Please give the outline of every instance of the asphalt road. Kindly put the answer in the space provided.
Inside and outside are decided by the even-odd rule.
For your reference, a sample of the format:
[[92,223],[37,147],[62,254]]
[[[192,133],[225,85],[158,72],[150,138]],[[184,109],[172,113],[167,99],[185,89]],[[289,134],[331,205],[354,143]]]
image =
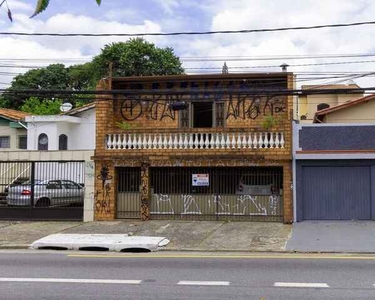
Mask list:
[[375,256],[369,257],[354,256],[350,257],[321,255],[314,256],[288,255],[244,255],[234,254],[230,255],[168,254],[162,253],[142,255],[128,254],[91,253],[87,255],[82,253],[62,252],[55,253],[22,251],[18,252],[0,252],[0,299],[13,300],[26,299],[47,300],[106,299],[160,299],[164,300],[191,299],[306,299],[375,299]]

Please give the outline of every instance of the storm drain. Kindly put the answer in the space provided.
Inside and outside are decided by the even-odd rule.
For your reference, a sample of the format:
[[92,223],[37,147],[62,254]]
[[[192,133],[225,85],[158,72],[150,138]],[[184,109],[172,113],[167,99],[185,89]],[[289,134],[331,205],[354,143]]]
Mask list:
[[53,234],[38,240],[32,243],[31,248],[43,250],[60,250],[93,251],[108,251],[142,253],[156,251],[161,247],[166,246],[170,241],[164,237],[129,236],[125,234],[111,234],[107,235],[103,234]]

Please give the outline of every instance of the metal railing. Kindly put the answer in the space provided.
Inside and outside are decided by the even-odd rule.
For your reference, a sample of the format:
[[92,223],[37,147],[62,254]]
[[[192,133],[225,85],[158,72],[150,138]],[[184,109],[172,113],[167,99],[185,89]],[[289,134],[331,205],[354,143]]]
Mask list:
[[85,166],[83,161],[41,161],[7,162],[0,162],[0,219],[18,219],[61,220],[81,220],[83,215],[84,191],[84,176]]
[[110,150],[123,149],[127,150],[142,149],[228,149],[250,149],[273,148],[285,148],[284,132],[252,132],[248,133],[238,132],[189,132],[187,133],[135,133],[107,134],[106,139],[106,149]]

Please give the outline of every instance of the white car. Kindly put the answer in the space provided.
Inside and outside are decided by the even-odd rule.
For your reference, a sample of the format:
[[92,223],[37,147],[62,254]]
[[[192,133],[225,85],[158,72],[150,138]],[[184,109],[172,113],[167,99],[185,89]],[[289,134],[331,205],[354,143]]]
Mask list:
[[[61,206],[66,206],[73,205],[82,206],[84,197],[84,188],[77,183],[70,180],[35,180],[34,189],[34,201],[33,205],[38,207]],[[30,181],[29,181],[19,185],[9,187],[6,199],[9,206],[29,206],[31,202],[31,195],[32,191]]]

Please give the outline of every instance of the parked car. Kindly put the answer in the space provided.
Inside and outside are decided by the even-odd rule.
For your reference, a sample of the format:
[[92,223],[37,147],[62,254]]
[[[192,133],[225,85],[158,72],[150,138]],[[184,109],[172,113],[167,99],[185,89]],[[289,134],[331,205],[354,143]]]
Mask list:
[[[83,205],[84,193],[83,187],[77,183],[70,180],[35,180],[34,187],[34,198],[33,205],[40,207],[58,206]],[[30,181],[28,181],[20,185],[9,187],[6,199],[9,206],[29,206],[31,202],[32,185]]]

